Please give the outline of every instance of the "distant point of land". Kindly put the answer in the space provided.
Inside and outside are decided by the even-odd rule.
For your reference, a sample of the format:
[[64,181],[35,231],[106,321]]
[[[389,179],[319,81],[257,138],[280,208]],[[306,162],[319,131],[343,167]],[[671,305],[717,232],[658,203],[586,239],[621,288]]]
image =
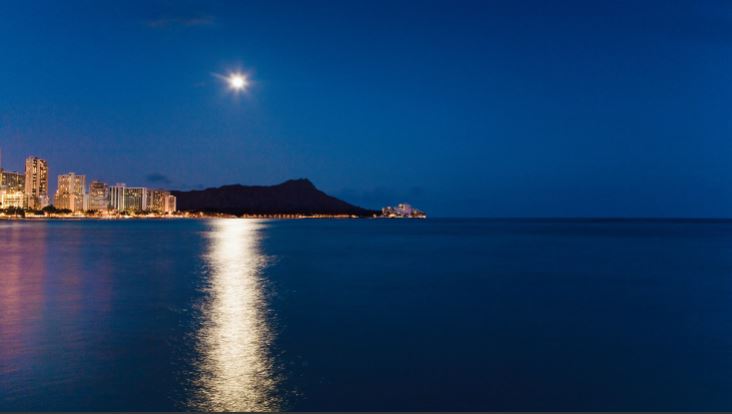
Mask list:
[[380,215],[380,211],[372,210],[353,205],[329,195],[316,188],[309,179],[295,179],[271,186],[260,186],[226,185],[222,187],[188,191],[171,191],[177,198],[178,211],[228,214],[240,216],[249,215],[275,216],[281,215],[320,216],[341,216],[372,217]]

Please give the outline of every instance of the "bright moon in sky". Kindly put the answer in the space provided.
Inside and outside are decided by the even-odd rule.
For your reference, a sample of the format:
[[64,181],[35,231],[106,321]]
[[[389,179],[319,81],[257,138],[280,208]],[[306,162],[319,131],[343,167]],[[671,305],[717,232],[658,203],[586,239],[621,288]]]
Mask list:
[[230,88],[236,91],[240,91],[246,88],[248,84],[248,82],[244,74],[236,73],[229,75],[228,81]]

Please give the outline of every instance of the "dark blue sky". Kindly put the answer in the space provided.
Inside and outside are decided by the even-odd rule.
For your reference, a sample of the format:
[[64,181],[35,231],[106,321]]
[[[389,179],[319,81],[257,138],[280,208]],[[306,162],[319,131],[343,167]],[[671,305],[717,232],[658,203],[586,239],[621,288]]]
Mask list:
[[[271,185],[289,178],[308,177],[324,191],[369,208],[407,200],[437,216],[732,216],[732,2],[618,1],[481,1],[475,2],[377,1],[157,2],[0,1],[0,144],[6,169],[21,169],[23,157],[32,153],[49,159],[52,177],[70,170],[110,182],[186,189],[234,183]],[[248,73],[254,84],[245,95],[233,96],[214,75],[239,69]]]

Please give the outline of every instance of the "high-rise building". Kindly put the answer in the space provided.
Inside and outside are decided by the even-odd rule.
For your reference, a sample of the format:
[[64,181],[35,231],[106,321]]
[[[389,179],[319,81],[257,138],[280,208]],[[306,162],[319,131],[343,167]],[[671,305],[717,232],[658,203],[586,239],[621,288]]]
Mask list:
[[149,210],[156,212],[161,212],[164,210],[165,196],[170,193],[160,189],[152,189],[148,191],[149,201]]
[[154,189],[152,190],[148,190],[148,199],[147,210],[159,213],[171,213],[176,211],[176,198],[169,193],[171,192],[160,189]]
[[113,186],[110,186],[109,189],[110,207],[115,210],[120,211],[125,211],[125,200],[124,193],[125,195],[126,184],[122,183],[118,183]]
[[110,190],[106,183],[98,181],[92,181],[89,188],[88,203],[87,210],[107,211],[110,207]]
[[165,206],[166,198],[170,193],[164,190],[158,189],[152,189],[148,191],[148,209],[155,212],[161,213],[165,211]]
[[0,208],[7,208],[11,207],[22,208],[25,206],[25,175],[18,172],[3,171],[0,167]]
[[148,210],[148,189],[143,187],[126,187],[124,190],[124,210],[131,212],[139,212]]
[[177,200],[175,196],[168,194],[165,198],[165,204],[163,212],[167,214],[173,213],[177,211]]
[[18,191],[23,192],[25,187],[25,175],[19,172],[15,172],[7,171],[0,169],[0,185],[8,188],[14,191]]
[[110,204],[112,208],[118,211],[137,212],[148,210],[150,202],[149,191],[146,187],[128,187],[123,183],[119,183],[109,188],[110,198]]
[[86,175],[78,175],[70,171],[70,173],[58,176],[58,185],[54,200],[55,207],[61,209],[67,209],[73,212],[84,211],[84,198],[86,191]]
[[32,156],[26,159],[25,166],[25,188],[26,206],[31,209],[40,209],[48,205],[48,161]]

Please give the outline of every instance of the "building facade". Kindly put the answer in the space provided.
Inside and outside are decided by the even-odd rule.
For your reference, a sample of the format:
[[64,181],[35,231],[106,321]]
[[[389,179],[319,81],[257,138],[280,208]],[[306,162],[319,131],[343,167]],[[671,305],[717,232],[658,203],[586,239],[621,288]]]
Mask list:
[[21,208],[25,208],[25,175],[18,172],[5,171],[0,168],[0,208],[11,208],[9,207]]
[[148,210],[158,213],[163,213],[168,214],[176,211],[176,198],[168,191],[160,189],[148,190]]
[[25,166],[25,188],[26,208],[40,210],[49,204],[48,185],[48,161],[32,156],[26,159]]
[[163,212],[165,205],[165,198],[169,193],[163,190],[157,189],[153,189],[149,191],[149,198],[150,210],[156,212]]
[[148,205],[150,202],[149,192],[147,188],[141,187],[128,187],[123,183],[119,183],[109,188],[110,198],[110,204],[111,208],[120,212],[140,212],[148,210]]
[[[167,213],[172,213],[176,211],[176,198],[168,191],[157,189],[149,189],[145,187],[128,187],[123,183],[119,183],[108,187],[108,208],[121,212],[137,213],[144,212]],[[90,188],[90,205],[94,204],[93,200],[95,191]],[[102,187],[103,183],[99,183],[99,194],[102,194]]]
[[171,214],[176,212],[177,210],[177,200],[175,196],[168,194],[166,198],[165,199],[165,207],[163,212],[167,214]]
[[110,207],[110,189],[107,184],[99,181],[91,181],[89,188],[88,201],[87,210],[104,211],[108,210]]
[[127,186],[123,183],[118,183],[109,187],[110,208],[117,211],[125,211],[124,194],[126,187]]
[[124,191],[124,211],[133,212],[140,212],[148,210],[149,193],[147,188],[141,187],[126,187]]
[[72,172],[58,176],[58,184],[56,193],[54,199],[54,204],[57,209],[67,209],[73,212],[84,211],[84,201],[86,190],[86,175],[78,175]]

